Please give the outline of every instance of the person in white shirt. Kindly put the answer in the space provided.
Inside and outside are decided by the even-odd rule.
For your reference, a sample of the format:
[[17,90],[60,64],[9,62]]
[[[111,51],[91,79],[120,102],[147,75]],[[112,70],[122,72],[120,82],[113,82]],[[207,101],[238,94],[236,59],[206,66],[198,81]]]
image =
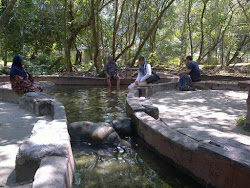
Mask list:
[[128,87],[129,92],[134,89],[135,86],[146,86],[148,85],[146,81],[146,79],[150,77],[152,74],[152,70],[151,65],[147,63],[145,57],[140,57],[139,60],[139,64],[138,75],[134,83],[131,83]]

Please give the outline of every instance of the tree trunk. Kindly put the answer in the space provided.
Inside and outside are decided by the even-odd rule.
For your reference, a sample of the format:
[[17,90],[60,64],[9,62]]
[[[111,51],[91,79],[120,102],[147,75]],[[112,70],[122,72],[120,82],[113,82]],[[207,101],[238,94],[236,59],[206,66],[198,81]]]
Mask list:
[[[240,2],[241,1],[237,0],[238,3],[241,8],[242,9],[245,16],[248,22],[250,22],[250,18],[248,16],[246,11],[244,7]],[[248,1],[248,0],[246,2],[247,5]],[[246,5],[245,4],[245,6],[246,6]]]
[[245,33],[241,42],[233,56],[226,64],[226,66],[229,66],[237,57],[244,46],[250,43],[250,37],[249,39],[246,33]]
[[54,63],[53,63],[47,68],[50,69],[51,69],[59,63],[63,58],[62,56],[61,56],[57,58]]
[[68,72],[72,72],[73,71],[72,67],[71,56],[71,48],[72,44],[70,40],[71,39],[68,39],[66,45],[66,55],[67,69]]
[[[80,25],[81,26],[76,27],[74,24],[73,19],[74,21],[73,10],[73,4],[71,0],[70,1],[69,5],[68,16],[70,18],[67,18],[67,0],[65,0],[65,10],[64,14],[65,18],[64,22],[65,38],[65,52],[67,67],[67,71],[72,72],[73,68],[72,70],[71,54],[70,51],[72,46],[74,43],[77,36],[81,30],[86,28],[91,25],[89,20],[88,23]],[[68,19],[71,24],[70,25],[68,29],[67,27],[67,23]],[[70,34],[68,37],[68,30],[70,30]]]
[[118,5],[118,0],[116,0],[115,3],[115,17],[113,25],[113,31],[112,46],[112,54],[113,58],[115,57],[116,47],[115,48],[116,42],[116,34],[117,30],[115,29],[117,29],[116,25],[117,25],[118,8],[119,4]]
[[230,12],[228,12],[228,15],[229,19],[227,24],[223,24],[226,25],[224,29],[223,30],[223,25],[221,24],[220,32],[217,38],[214,42],[214,44],[209,48],[208,46],[208,49],[205,53],[204,51],[201,57],[201,60],[205,58],[210,52],[214,50],[219,43],[223,40],[226,32],[229,28],[231,22],[234,14],[234,11],[237,10],[232,8],[234,7],[231,7],[231,13],[230,18],[229,15]]
[[166,11],[171,5],[175,0],[171,0],[165,8],[161,11],[159,16],[158,16],[153,24],[147,33],[141,44],[140,44],[136,53],[134,57],[130,66],[131,67],[133,67],[137,58],[138,58],[139,54],[144,46],[146,42],[149,38],[153,32],[154,30],[157,26],[163,15]]
[[95,6],[95,1],[93,0],[91,0],[91,19],[92,37],[94,49],[94,65],[96,69],[97,74],[99,74],[100,70],[99,69],[98,63],[97,60],[98,62],[99,48],[99,39],[97,31],[96,24],[99,24],[97,23],[96,23]]
[[123,2],[120,9],[121,12],[120,13],[118,18],[118,13],[119,5],[118,0],[116,0],[115,5],[115,17],[113,27],[113,35],[112,48],[112,52],[113,58],[115,58],[116,50],[117,50],[116,47],[116,39],[117,31],[118,31],[122,16],[123,15],[124,7],[126,0],[123,0]]
[[[182,28],[181,37],[180,39],[181,43],[181,47],[180,62],[180,68],[181,66],[185,60],[185,59],[187,52],[187,44],[186,46],[187,34],[186,27],[188,18],[186,8],[184,8],[184,22]],[[184,4],[184,7],[186,7],[186,4]]]
[[8,4],[6,8],[0,18],[0,32],[2,28],[9,20],[10,13],[11,13],[17,1],[18,0],[11,0]]
[[224,67],[224,40],[222,40],[220,48],[221,48],[221,67]]
[[[137,27],[138,23],[137,25],[138,13],[141,0],[138,0],[137,5],[136,12],[134,20],[134,31],[133,38],[130,44],[127,45],[121,52],[116,58],[115,56],[115,61],[120,58],[123,54],[133,46],[135,42],[137,30]],[[129,59],[130,57],[130,50],[129,52]],[[130,36],[129,37],[130,39]]]
[[201,17],[200,21],[201,31],[201,36],[200,47],[200,51],[199,56],[197,62],[199,64],[201,60],[203,52],[204,44],[204,30],[203,26],[204,16],[206,8],[206,7],[208,0],[203,0],[203,4],[204,4]]
[[187,18],[188,23],[189,35],[190,44],[191,56],[193,56],[194,52],[193,53],[193,48],[192,33],[190,19],[191,8],[192,4],[192,0],[189,0],[188,13],[188,20]]
[[8,30],[9,24],[6,24],[5,28],[3,29],[5,29],[4,38],[4,49],[5,47],[4,52],[4,66],[7,66],[8,56]]

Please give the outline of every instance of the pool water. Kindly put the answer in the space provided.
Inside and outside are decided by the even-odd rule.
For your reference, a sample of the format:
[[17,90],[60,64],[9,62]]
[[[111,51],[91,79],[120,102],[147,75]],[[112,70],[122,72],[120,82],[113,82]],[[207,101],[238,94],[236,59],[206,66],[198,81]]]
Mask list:
[[[172,187],[183,188],[203,187],[190,177],[184,174],[154,153],[138,138],[131,138],[127,137],[126,140],[131,143],[131,147],[125,146],[112,147],[105,145],[102,146],[84,142],[82,143],[72,143],[72,147],[76,165],[75,181],[74,188],[87,187],[105,188],[120,187],[153,187],[168,188]],[[67,118],[69,123],[80,121],[107,122],[109,123],[114,119],[121,116],[126,116],[125,109],[125,104],[127,88],[121,88],[119,91],[115,89],[110,89],[103,87],[82,87],[76,86],[75,87],[57,87],[48,93],[57,98],[65,107]]]

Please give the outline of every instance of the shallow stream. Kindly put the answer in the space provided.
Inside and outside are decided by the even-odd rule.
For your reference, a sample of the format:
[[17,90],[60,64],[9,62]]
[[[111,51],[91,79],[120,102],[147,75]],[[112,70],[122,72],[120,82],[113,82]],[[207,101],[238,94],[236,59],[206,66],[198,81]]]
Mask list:
[[[126,140],[131,143],[131,147],[124,146],[116,147],[107,146],[107,145],[102,146],[94,145],[90,143],[72,143],[72,147],[76,163],[76,174],[74,186],[75,188],[82,187],[96,187],[101,188],[124,187],[153,187],[168,188],[172,187],[181,188],[188,188],[203,187],[191,178],[180,171],[158,156],[147,147],[140,139],[127,137]],[[109,123],[118,116],[126,116],[125,110],[126,88],[121,88],[119,92],[116,89],[110,90],[104,87],[86,87],[81,86],[69,87],[64,86],[62,87],[57,87],[48,93],[57,98],[65,106],[68,122],[69,123],[81,121],[105,122]]]

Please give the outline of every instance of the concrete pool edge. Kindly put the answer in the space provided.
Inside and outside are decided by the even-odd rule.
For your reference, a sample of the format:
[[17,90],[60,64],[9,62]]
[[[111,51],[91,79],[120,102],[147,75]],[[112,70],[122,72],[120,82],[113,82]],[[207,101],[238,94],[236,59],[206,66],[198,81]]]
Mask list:
[[[133,119],[134,125],[137,132],[142,139],[155,151],[163,157],[167,159],[202,183],[207,186],[224,187],[243,187],[249,184],[250,166],[249,160],[245,161],[239,158],[233,156],[234,152],[245,151],[240,148],[236,148],[231,152],[210,143],[197,141],[172,129],[158,119],[154,119],[145,109],[145,105],[153,105],[152,101],[143,97],[150,96],[159,91],[173,89],[177,87],[177,83],[167,83],[165,84],[155,84],[148,87],[140,87],[128,94],[126,101],[126,109],[127,115]],[[195,87],[205,89],[218,89],[241,90],[245,89],[238,87],[237,83],[200,82],[195,84]],[[246,155],[250,155],[248,150]],[[140,99],[139,96],[143,96]]]
[[[97,77],[93,77],[73,76],[69,76],[49,75],[41,75],[37,76],[37,74],[34,78],[36,82],[42,81],[46,81],[51,82],[58,85],[90,85],[103,86],[107,86],[106,80],[105,78]],[[178,81],[179,76],[173,76],[164,77],[160,79],[157,83],[175,82]],[[133,78],[121,78],[120,84],[123,85],[128,85],[135,81],[135,79]],[[9,76],[7,75],[0,75],[0,82],[9,82]],[[113,79],[112,82],[114,81]]]
[[9,102],[19,104],[19,107],[32,112],[38,116],[42,116],[46,115],[51,117],[51,121],[40,122],[38,121],[34,126],[30,138],[23,143],[19,148],[19,151],[16,158],[16,178],[17,182],[28,181],[33,180],[33,187],[37,188],[40,187],[72,187],[73,183],[73,177],[75,166],[70,140],[67,128],[67,120],[64,106],[54,98],[46,94],[34,92],[35,93],[27,93],[22,96],[17,94],[8,86],[2,85],[0,88],[0,101]]

